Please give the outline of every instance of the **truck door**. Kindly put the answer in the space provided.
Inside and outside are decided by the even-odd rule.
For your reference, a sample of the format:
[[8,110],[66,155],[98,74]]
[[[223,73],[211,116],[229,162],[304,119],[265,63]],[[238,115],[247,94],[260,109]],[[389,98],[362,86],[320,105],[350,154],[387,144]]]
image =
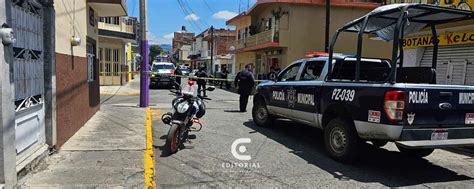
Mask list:
[[277,81],[271,88],[272,94],[270,94],[271,99],[270,104],[268,107],[271,111],[279,115],[286,117],[291,117],[291,108],[294,105],[288,102],[293,101],[295,91],[293,87],[297,81],[297,77],[301,67],[302,62],[298,62],[289,66],[278,75]]
[[300,76],[299,79],[295,87],[296,91],[296,102],[294,107],[293,114],[299,120],[307,123],[307,124],[319,127],[317,114],[319,113],[318,106],[319,108],[319,95],[321,91],[321,87],[323,83],[321,76],[326,60],[310,60],[305,63]]

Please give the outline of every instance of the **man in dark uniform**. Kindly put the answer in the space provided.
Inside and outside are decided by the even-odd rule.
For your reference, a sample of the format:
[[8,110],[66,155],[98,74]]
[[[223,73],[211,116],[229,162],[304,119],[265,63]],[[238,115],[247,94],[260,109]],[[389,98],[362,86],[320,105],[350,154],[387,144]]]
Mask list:
[[228,90],[229,87],[227,79],[228,77],[229,72],[227,70],[225,66],[224,66],[221,72],[221,77],[222,81],[220,82],[220,86],[221,90],[222,88],[223,83],[224,85]]
[[276,79],[277,74],[274,66],[272,66],[270,67],[270,71],[267,75],[267,79],[269,80],[273,80],[272,81]]
[[247,102],[248,104],[248,99],[251,93],[254,86],[255,82],[254,76],[250,69],[250,65],[246,65],[244,70],[238,73],[235,79],[234,83],[237,88],[240,95],[239,101],[240,105],[240,112],[246,112]]
[[179,66],[177,66],[174,72],[175,77],[175,81],[180,85],[181,85],[181,80],[182,74],[181,70]]
[[203,93],[203,97],[207,97],[206,92],[207,91],[202,89],[206,89],[206,80],[200,78],[204,78],[208,77],[206,72],[206,68],[204,67],[200,67],[198,72],[196,74],[197,78],[198,77],[197,81],[198,87],[198,95],[201,96],[201,91],[200,93],[201,89]]

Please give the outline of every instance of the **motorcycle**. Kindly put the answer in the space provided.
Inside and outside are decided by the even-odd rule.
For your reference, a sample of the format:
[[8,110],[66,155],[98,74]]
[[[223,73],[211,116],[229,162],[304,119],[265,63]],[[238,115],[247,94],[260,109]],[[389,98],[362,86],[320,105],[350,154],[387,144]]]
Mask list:
[[[199,119],[203,117],[205,113],[206,108],[204,104],[205,100],[210,100],[212,99],[200,96],[194,96],[194,87],[195,82],[189,79],[188,84],[189,89],[183,90],[182,87],[177,83],[175,83],[176,91],[169,91],[176,95],[176,98],[172,100],[172,107],[173,111],[165,114],[161,118],[164,123],[170,126],[163,151],[164,155],[171,155],[177,152],[180,148],[184,148],[184,142],[188,141],[189,132],[197,132],[202,129],[202,125]],[[215,88],[212,86],[197,92],[199,93],[204,90],[213,91]],[[192,126],[196,124],[197,128]]]

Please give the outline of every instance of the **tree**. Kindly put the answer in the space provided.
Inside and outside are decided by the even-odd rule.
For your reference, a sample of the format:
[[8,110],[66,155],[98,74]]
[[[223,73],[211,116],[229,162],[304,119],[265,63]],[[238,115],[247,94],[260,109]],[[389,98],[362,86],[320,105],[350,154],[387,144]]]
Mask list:
[[155,58],[156,56],[160,55],[163,51],[163,49],[158,45],[150,45],[149,50],[149,63],[151,64]]

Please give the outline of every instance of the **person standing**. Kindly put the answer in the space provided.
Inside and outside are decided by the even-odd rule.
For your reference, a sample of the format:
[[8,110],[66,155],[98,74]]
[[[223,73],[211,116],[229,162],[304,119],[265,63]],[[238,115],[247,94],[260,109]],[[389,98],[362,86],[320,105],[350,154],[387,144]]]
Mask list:
[[234,81],[234,85],[237,87],[238,93],[240,96],[239,100],[240,106],[240,112],[246,112],[246,108],[248,103],[248,99],[251,93],[255,83],[254,75],[251,71],[250,65],[246,65],[244,70],[240,71],[237,75]]
[[223,83],[226,88],[227,89],[229,88],[227,79],[228,77],[229,72],[227,71],[226,66],[224,66],[221,72],[221,77],[222,81],[220,82],[220,86],[221,90],[222,88]]
[[206,92],[206,80],[201,78],[205,78],[208,77],[206,72],[206,68],[204,67],[200,67],[199,71],[196,74],[197,78],[198,77],[197,81],[198,87],[198,95],[201,96],[201,92],[203,93],[203,97],[207,97]]
[[181,70],[179,66],[176,66],[176,68],[174,72],[175,80],[180,86],[181,84],[181,80],[182,74]]
[[274,66],[271,66],[270,69],[270,71],[267,76],[267,79],[270,80],[274,81],[276,78],[277,77],[277,73]]

